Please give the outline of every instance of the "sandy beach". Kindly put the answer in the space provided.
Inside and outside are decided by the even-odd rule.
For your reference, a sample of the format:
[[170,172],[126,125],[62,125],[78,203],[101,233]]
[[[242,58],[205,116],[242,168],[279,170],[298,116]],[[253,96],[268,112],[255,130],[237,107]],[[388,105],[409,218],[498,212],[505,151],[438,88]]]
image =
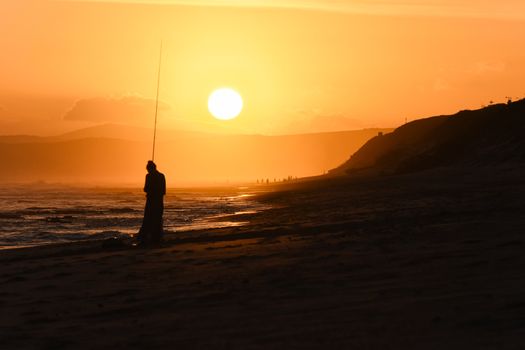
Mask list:
[[254,199],[270,205],[272,209],[235,218],[250,223],[244,226],[196,232],[186,236],[168,235],[164,246],[148,249],[98,242],[72,244],[4,251],[0,252],[0,349],[284,349],[522,349],[525,345],[525,237],[525,185],[522,167],[506,169],[437,170],[421,174],[355,180],[344,178],[290,185]]
[[155,350],[159,349],[246,350],[525,350],[525,0],[0,0],[0,350]]

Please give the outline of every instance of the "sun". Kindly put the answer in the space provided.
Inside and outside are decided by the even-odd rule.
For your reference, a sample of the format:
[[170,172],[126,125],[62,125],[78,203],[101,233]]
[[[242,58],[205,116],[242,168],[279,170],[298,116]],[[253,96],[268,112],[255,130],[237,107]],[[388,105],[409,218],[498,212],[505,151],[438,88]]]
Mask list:
[[216,119],[223,120],[230,120],[238,116],[242,110],[243,106],[243,100],[240,94],[236,91],[230,88],[220,88],[213,91],[210,95],[208,99],[208,107],[209,111]]

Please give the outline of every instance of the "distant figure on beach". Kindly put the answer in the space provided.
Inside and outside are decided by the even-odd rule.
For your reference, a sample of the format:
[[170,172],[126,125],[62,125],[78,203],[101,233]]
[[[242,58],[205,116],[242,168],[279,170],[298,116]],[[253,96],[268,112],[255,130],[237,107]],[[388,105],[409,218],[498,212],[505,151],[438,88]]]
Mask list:
[[157,170],[156,165],[153,161],[148,161],[146,168],[148,172],[146,176],[144,190],[146,193],[146,204],[145,206],[143,222],[139,232],[138,237],[140,244],[146,245],[152,243],[158,243],[161,241],[163,234],[163,214],[164,206],[163,199],[166,192],[166,187],[165,176]]

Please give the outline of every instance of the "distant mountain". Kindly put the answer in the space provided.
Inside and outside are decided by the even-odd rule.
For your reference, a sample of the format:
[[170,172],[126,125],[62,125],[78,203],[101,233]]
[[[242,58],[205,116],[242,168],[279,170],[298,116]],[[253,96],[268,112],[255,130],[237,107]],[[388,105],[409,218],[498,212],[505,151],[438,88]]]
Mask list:
[[[0,135],[0,143],[19,143],[42,142],[56,142],[76,140],[90,138],[103,138],[124,140],[133,141],[151,141],[153,134],[153,129],[144,127],[116,124],[108,123],[80,129],[55,136],[42,137],[38,136],[22,135]],[[166,140],[171,140],[182,137],[201,135],[206,134],[191,131],[162,129],[157,129],[157,137]]]
[[525,99],[512,103],[494,105],[475,111],[466,110],[450,116],[440,116],[413,121],[396,129],[391,133],[374,137],[353,154],[349,160],[340,166],[330,171],[330,175],[357,174],[388,174],[410,172],[445,166],[489,166],[497,164],[525,164]]
[[[277,136],[211,134],[181,131],[159,130],[155,158],[160,170],[166,174],[169,184],[176,185],[183,183],[207,183],[231,181],[254,181],[258,179],[281,179],[288,176],[300,177],[322,174],[344,161],[347,157],[379,132],[388,132],[392,129],[366,129],[364,130]],[[116,125],[104,125],[49,138],[11,137],[0,137],[0,161],[3,165],[0,182],[31,182],[35,181],[125,184],[142,182],[145,172],[145,163],[151,156],[152,130]]]
[[45,142],[49,140],[48,138],[44,137],[25,135],[10,135],[6,136],[0,136],[0,143],[7,143],[11,144],[18,143],[34,143]]
[[[50,138],[56,141],[61,141],[82,139],[89,138],[104,138],[125,140],[132,141],[148,141],[152,140],[153,133],[153,129],[149,128],[117,124],[103,124],[66,133],[62,135]],[[158,129],[157,134],[158,138],[164,140],[172,140],[181,137],[196,136],[206,134],[197,132],[180,130]]]
[[147,139],[152,137],[152,130],[147,128],[114,124],[104,124],[72,131],[53,138],[54,140],[59,141],[75,140],[89,138],[99,138],[120,139],[132,141],[146,141]]

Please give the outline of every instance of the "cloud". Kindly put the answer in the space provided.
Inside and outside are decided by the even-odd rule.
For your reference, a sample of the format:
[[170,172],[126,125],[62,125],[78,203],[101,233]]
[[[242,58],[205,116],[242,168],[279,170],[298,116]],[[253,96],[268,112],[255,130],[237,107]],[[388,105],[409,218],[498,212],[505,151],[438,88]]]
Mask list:
[[476,0],[356,0],[61,0],[72,2],[99,2],[133,4],[168,5],[201,6],[255,7],[283,8],[365,14],[388,15],[431,16],[499,18],[525,18],[525,7],[520,0],[501,0],[497,2],[480,2]]
[[[155,110],[155,100],[142,98],[135,96],[129,96],[120,98],[98,98],[84,99],[77,101],[71,109],[64,116],[63,120],[74,121],[107,122],[140,124],[150,122],[154,116]],[[159,102],[159,112],[166,111],[170,109],[169,105]]]

